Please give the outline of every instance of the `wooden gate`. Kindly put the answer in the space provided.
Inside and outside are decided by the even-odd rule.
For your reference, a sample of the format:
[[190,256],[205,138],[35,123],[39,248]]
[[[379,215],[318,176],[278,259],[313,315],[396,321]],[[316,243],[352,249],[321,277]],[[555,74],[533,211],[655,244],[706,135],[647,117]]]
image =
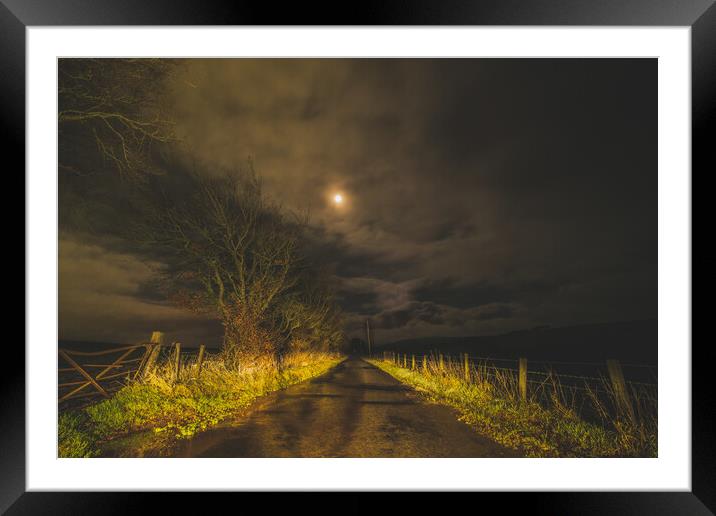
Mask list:
[[60,404],[73,400],[87,400],[99,396],[107,398],[126,384],[143,376],[154,364],[162,346],[162,335],[157,331],[152,337],[152,341],[97,351],[82,351],[59,348],[58,353],[58,400]]

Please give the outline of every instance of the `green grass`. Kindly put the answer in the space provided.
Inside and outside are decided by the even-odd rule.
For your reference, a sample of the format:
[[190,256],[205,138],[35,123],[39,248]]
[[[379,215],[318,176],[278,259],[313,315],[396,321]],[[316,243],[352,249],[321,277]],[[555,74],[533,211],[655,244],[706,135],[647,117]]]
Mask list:
[[58,426],[58,456],[63,457],[78,457],[85,458],[97,455],[97,450],[93,448],[92,437],[84,429],[86,422],[86,418],[84,414],[71,412],[73,413],[61,413],[59,417]]
[[[196,366],[190,363],[183,367],[178,381],[173,381],[170,364],[161,365],[145,382],[126,385],[111,398],[77,411],[61,413],[58,423],[58,457],[90,457],[102,455],[102,449],[111,441],[137,433],[149,431],[156,435],[153,446],[174,439],[187,438],[221,421],[247,407],[256,399],[268,393],[322,374],[342,361],[341,356],[322,353],[294,353],[285,358],[280,371],[271,359],[257,359],[236,370],[226,368],[220,360],[206,361],[199,381],[193,379]],[[130,438],[127,445],[132,446]]]
[[573,403],[568,403],[557,381],[545,387],[550,403],[538,403],[535,398],[527,401],[520,400],[516,383],[512,375],[496,373],[488,375],[485,370],[472,370],[470,382],[465,381],[462,368],[458,366],[446,367],[441,371],[434,362],[429,362],[427,370],[423,371],[420,363],[415,370],[397,365],[390,361],[370,360],[370,362],[402,382],[411,386],[430,400],[452,406],[460,412],[460,419],[482,434],[529,457],[653,457],[657,456],[656,409],[655,400],[635,400],[641,416],[637,427],[621,419],[607,417],[608,412],[597,398],[593,398],[593,413],[601,414],[603,419],[599,424],[581,418]]

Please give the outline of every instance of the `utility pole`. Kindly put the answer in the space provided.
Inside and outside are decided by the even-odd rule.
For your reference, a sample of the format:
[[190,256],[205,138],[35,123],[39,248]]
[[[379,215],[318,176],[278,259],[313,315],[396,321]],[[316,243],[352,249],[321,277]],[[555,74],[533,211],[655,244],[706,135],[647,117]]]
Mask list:
[[366,330],[368,349],[368,353],[370,359],[371,356],[371,338],[369,321],[367,318],[366,323]]

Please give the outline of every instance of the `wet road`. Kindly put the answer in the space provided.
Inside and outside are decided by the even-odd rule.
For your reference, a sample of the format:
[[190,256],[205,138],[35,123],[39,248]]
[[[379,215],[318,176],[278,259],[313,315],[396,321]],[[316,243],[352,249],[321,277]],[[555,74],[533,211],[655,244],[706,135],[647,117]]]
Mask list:
[[250,414],[229,426],[211,429],[183,442],[176,452],[179,457],[495,457],[514,456],[513,452],[476,433],[457,419],[457,413],[449,407],[427,403],[411,390],[386,373],[359,359],[350,358],[323,376],[272,394],[263,399]]

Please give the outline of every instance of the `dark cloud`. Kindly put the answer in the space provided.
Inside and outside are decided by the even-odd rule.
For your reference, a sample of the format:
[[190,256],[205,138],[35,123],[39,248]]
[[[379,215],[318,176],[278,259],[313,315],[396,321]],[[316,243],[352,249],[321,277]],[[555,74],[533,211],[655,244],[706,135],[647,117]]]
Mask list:
[[484,283],[480,284],[461,284],[455,279],[446,278],[438,281],[428,281],[415,290],[414,294],[417,301],[433,301],[437,303],[459,308],[468,308],[496,302],[508,302],[514,299],[517,294],[510,289],[503,286],[497,286]]
[[444,314],[444,309],[437,305],[427,302],[412,302],[405,305],[403,308],[395,310],[387,310],[377,315],[376,320],[377,327],[385,330],[400,329],[412,324],[426,323],[430,325],[443,325],[447,323]]
[[477,319],[482,321],[495,319],[499,319],[510,318],[515,312],[514,308],[509,305],[503,305],[500,304],[496,305],[489,305],[486,309],[481,311],[476,315]]
[[350,313],[368,315],[372,315],[374,311],[379,296],[376,292],[370,291],[362,291],[338,290],[337,298],[344,310]]
[[165,331],[168,341],[178,340],[187,345],[195,345],[200,342],[217,345],[216,337],[221,332],[218,323],[173,307],[158,295],[150,286],[154,277],[155,264],[131,255],[108,250],[101,246],[70,239],[65,236],[59,241],[59,334],[61,340],[83,340],[111,342],[131,342],[146,341],[154,330]]
[[405,327],[410,321],[414,320],[415,316],[410,310],[410,306],[403,309],[388,311],[382,313],[378,315],[376,322],[377,328],[390,330]]
[[[463,335],[492,333],[547,324],[551,326],[657,317],[657,240],[657,64],[655,59],[355,59],[188,60],[168,95],[185,145],[181,158],[173,157],[167,173],[200,161],[209,171],[240,166],[251,155],[270,195],[292,210],[310,210],[312,232],[309,257],[335,277],[350,331],[363,331],[366,317],[372,317],[381,339],[436,335]],[[122,275],[125,317],[162,303],[148,276],[131,268]],[[92,212],[106,235],[128,209],[122,204]],[[76,285],[77,300],[84,288],[96,293],[96,284],[75,283],[77,271],[61,269],[61,282]],[[120,245],[97,243],[112,264],[128,253]],[[338,190],[346,196],[345,206],[337,210],[327,198]],[[70,188],[61,197],[61,209],[79,205]],[[97,311],[87,304],[84,318]],[[94,253],[89,245],[74,252]]]
[[448,327],[442,331],[454,331],[454,328],[460,328],[467,325],[500,319],[510,319],[516,312],[515,307],[508,304],[495,303],[467,309],[461,309],[426,301],[412,301],[397,309],[383,311],[373,318],[377,327],[384,330],[394,330],[406,328],[415,328],[419,331],[423,325]]

